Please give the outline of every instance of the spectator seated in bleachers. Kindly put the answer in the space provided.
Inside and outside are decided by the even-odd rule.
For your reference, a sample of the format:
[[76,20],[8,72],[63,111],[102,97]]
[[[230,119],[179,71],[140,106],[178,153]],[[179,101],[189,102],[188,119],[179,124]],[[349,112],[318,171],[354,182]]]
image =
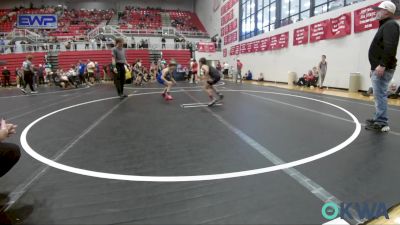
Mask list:
[[245,80],[252,80],[253,76],[251,71],[250,70],[246,73],[245,74],[243,78]]
[[259,78],[258,76],[258,81],[264,81],[264,77],[263,73],[260,73]]
[[316,86],[318,78],[314,73],[313,70],[309,70],[308,73],[303,75],[304,76],[300,78],[296,84],[299,86],[308,86],[308,87],[312,86]]
[[63,69],[59,69],[56,73],[57,77],[55,80],[56,84],[62,88],[65,89],[75,86],[77,89],[76,77],[75,70],[73,66],[68,72],[64,72]]
[[[388,88],[387,93],[387,97],[390,99],[397,99],[399,98],[400,90],[400,84],[398,87],[396,84],[394,80],[392,80],[389,85]],[[373,89],[371,86],[367,91],[362,93],[363,96],[370,97],[372,94],[373,96]]]

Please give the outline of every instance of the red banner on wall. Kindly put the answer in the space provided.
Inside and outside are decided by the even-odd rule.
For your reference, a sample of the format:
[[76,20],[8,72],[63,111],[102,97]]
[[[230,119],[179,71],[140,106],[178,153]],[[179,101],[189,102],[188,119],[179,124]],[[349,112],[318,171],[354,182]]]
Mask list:
[[235,55],[239,55],[240,53],[240,45],[236,45],[235,48]]
[[328,39],[329,38],[339,38],[351,34],[351,25],[352,21],[351,17],[351,13],[346,13],[336,18],[330,19],[330,30]]
[[378,28],[379,26],[379,21],[375,19],[376,15],[376,11],[371,7],[376,6],[377,6],[381,3],[379,3],[363,8],[354,11],[354,32],[357,33],[369,30]]
[[237,31],[234,32],[224,37],[224,45],[228,45],[229,44],[237,41]]
[[247,43],[244,43],[240,44],[240,54],[246,54],[247,52]]
[[326,39],[328,37],[328,33],[330,29],[330,20],[326,20],[310,25],[310,42],[313,43],[322,40]]
[[247,49],[246,53],[247,52],[248,53],[253,53],[254,52],[253,47],[253,42],[248,42],[246,47]]
[[215,47],[215,43],[211,42],[199,42],[198,45],[198,51],[201,52],[214,52],[216,51]]
[[221,8],[221,16],[225,14],[228,11],[237,3],[238,3],[239,0],[228,0]]
[[234,20],[227,25],[222,28],[221,31],[221,36],[225,36],[226,34],[230,33],[238,28],[237,27],[238,24],[236,19]]
[[230,50],[230,55],[238,55],[240,54],[241,46],[239,45],[234,45],[236,46],[232,46]]
[[221,18],[221,26],[223,26],[228,23],[228,22],[234,18],[234,14],[232,9],[231,11],[222,17]]
[[300,45],[307,44],[309,40],[309,26],[305,26],[294,30],[293,35],[293,45],[295,46]]
[[235,55],[236,51],[236,46],[231,46],[230,51],[230,56]]
[[269,48],[269,50],[275,50],[279,49],[286,48],[288,47],[289,37],[289,32],[285,32],[287,33],[284,33],[272,36],[270,39]]
[[270,38],[266,38],[259,40],[260,41],[259,45],[259,49],[261,49],[258,51],[262,52],[267,51],[269,48],[270,42]]
[[253,48],[252,46],[253,52],[259,52],[260,50],[260,40],[255,40],[257,41],[253,41]]

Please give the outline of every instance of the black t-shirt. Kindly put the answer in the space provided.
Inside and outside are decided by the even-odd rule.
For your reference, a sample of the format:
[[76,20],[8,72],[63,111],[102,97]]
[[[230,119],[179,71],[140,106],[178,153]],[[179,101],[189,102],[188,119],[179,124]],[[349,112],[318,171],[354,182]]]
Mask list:
[[215,68],[211,66],[209,66],[209,75],[213,80],[217,79],[221,77],[220,72]]
[[2,73],[4,76],[10,76],[10,71],[8,70],[3,70]]

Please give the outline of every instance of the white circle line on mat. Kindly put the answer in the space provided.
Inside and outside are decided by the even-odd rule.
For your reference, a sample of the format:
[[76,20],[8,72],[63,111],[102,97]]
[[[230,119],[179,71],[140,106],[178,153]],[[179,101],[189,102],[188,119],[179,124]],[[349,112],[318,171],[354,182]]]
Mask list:
[[[66,107],[47,114],[37,119],[28,125],[23,131],[20,138],[21,143],[23,148],[29,155],[37,160],[54,168],[73,173],[92,177],[117,180],[153,182],[178,182],[201,181],[224,179],[241,177],[265,173],[286,169],[315,161],[335,153],[343,149],[354,141],[359,135],[361,131],[361,125],[356,117],[349,111],[337,105],[324,101],[312,98],[296,95],[283,93],[262,91],[244,90],[224,90],[224,92],[244,92],[270,94],[276,95],[289,96],[318,102],[326,104],[336,108],[344,112],[351,117],[355,125],[355,129],[351,136],[338,145],[323,152],[304,158],[278,165],[262,168],[235,172],[216,174],[203,175],[185,176],[148,176],[130,175],[109,173],[94,171],[73,167],[56,162],[41,155],[31,148],[27,140],[28,133],[31,128],[42,120],[62,111],[81,106],[98,102],[114,99],[117,97],[105,98],[86,102]],[[136,96],[154,94],[159,94],[159,92],[151,92],[147,93],[132,94],[129,96]],[[175,91],[179,93],[183,91]]]

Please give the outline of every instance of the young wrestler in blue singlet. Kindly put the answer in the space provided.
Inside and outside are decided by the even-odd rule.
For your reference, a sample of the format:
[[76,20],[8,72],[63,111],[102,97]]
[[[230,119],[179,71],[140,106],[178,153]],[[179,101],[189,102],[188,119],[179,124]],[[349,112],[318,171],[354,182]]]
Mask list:
[[168,67],[164,68],[157,76],[157,81],[161,84],[166,86],[164,90],[163,91],[162,95],[165,99],[166,100],[173,100],[173,98],[170,94],[170,91],[173,84],[176,84],[176,82],[173,77],[173,72],[175,71],[177,64],[175,60],[173,59],[170,60]]

